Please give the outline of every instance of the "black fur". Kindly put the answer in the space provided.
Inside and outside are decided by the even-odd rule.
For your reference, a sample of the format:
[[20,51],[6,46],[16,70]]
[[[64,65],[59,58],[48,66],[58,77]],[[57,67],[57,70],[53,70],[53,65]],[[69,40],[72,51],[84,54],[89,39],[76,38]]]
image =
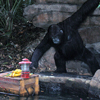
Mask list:
[[66,61],[71,60],[79,60],[84,62],[89,65],[89,66],[91,70],[92,74],[94,74],[96,70],[100,68],[98,63],[95,57],[83,44],[83,42],[78,32],[78,29],[80,25],[87,17],[90,14],[95,10],[98,5],[100,1],[100,0],[88,0],[83,4],[81,8],[70,17],[63,21],[57,24],[52,25],[49,27],[46,35],[39,45],[36,48],[34,53],[32,57],[32,64],[30,65],[31,69],[33,67],[37,68],[38,66],[38,62],[39,60],[43,55],[51,46],[55,48],[56,52],[54,56],[55,61],[57,68],[56,72],[62,72],[60,73],[66,72]]

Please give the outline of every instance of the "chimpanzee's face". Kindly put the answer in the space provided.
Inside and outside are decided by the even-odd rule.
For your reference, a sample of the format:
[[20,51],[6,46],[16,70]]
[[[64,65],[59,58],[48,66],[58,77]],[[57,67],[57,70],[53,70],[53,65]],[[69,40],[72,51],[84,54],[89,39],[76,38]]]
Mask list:
[[61,30],[59,26],[55,24],[51,25],[48,29],[48,32],[51,39],[54,44],[60,44],[62,40],[63,34],[63,30]]

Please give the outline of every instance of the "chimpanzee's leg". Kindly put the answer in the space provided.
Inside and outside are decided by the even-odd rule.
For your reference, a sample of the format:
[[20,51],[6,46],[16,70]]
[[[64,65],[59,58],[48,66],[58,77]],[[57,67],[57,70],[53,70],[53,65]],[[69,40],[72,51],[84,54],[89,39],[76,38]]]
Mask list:
[[66,73],[67,72],[66,69],[66,62],[64,58],[65,57],[62,57],[57,51],[54,56],[56,67],[57,65],[57,70],[54,72],[61,73]]
[[82,61],[89,65],[89,67],[93,75],[94,75],[97,70],[100,69],[99,63],[98,62],[95,57],[89,50],[85,48],[85,49],[82,56]]

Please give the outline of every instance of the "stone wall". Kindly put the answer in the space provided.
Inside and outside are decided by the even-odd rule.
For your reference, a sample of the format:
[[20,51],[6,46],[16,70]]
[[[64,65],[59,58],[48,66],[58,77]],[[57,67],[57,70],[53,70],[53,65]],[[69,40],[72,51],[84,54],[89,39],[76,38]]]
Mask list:
[[[63,93],[63,94],[67,94],[80,95],[83,97],[88,97],[88,99],[83,98],[85,99],[84,100],[100,100],[100,70],[97,70],[94,76],[92,77],[82,76],[76,75],[66,74],[62,73],[64,74],[47,73],[37,74],[39,75],[40,91],[41,93],[41,91],[47,94],[47,93],[50,94],[59,94],[59,95]],[[74,100],[79,100],[78,98]],[[80,100],[83,100],[83,99],[80,98]],[[65,99],[60,99],[63,100],[67,100]]]
[[[34,25],[38,27],[46,28],[51,24],[60,22],[65,19],[72,15],[75,11],[77,11],[80,7],[86,0],[36,0],[36,3],[25,8],[24,10],[24,14],[23,14],[28,20],[32,20]],[[82,25],[82,27],[85,26],[83,27],[88,26],[99,26],[100,24],[100,9],[97,8],[92,15],[90,15]]]

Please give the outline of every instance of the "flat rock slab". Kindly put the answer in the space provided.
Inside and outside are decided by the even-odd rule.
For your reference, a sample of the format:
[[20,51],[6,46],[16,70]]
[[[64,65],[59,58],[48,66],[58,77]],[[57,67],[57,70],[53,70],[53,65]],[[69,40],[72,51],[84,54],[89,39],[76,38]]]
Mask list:
[[84,76],[75,75],[69,74],[63,73],[65,74],[50,73],[39,73],[41,74],[37,74],[39,75],[40,87],[40,91],[42,92],[54,94],[70,93],[77,94],[87,95],[88,93],[90,82],[92,77]]
[[47,72],[36,74],[39,75],[40,91],[41,92],[49,94],[67,94],[65,93],[69,94],[70,93],[75,95],[79,95],[93,97],[94,99],[92,100],[98,100],[94,98],[99,98],[100,100],[100,69],[98,70],[97,70],[93,77],[84,75],[78,75],[70,73],[69,75],[69,73],[65,73],[61,74],[50,72],[52,73],[48,72]]

